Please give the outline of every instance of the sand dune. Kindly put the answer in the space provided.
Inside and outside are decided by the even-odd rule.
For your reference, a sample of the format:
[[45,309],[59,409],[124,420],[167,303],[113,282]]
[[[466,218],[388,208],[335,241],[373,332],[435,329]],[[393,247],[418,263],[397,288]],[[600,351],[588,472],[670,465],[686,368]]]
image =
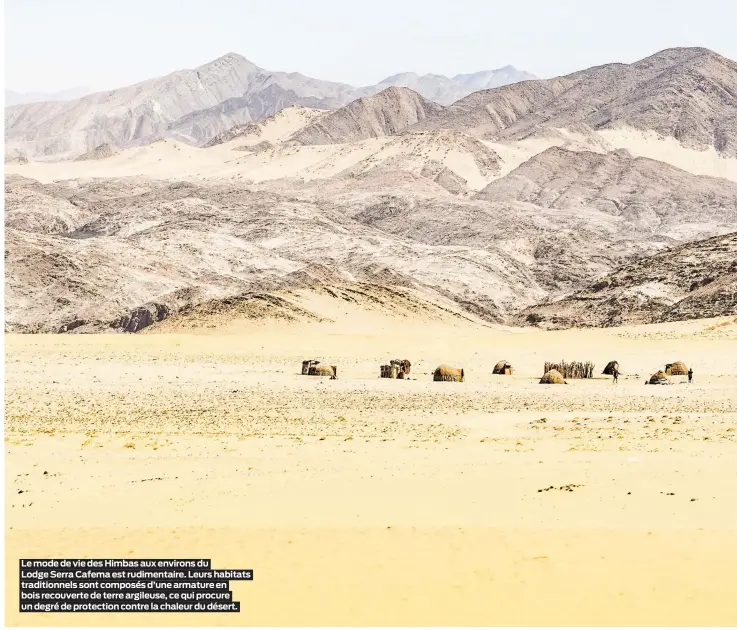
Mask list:
[[328,111],[303,107],[289,107],[258,123],[235,127],[217,136],[205,146],[210,147],[229,142],[229,148],[234,149],[241,147],[249,147],[265,142],[271,144],[279,144],[288,139],[299,130],[329,113]]
[[499,173],[498,158],[492,149],[478,141],[455,132],[436,132],[406,136],[377,138],[349,144],[302,146],[281,146],[277,144],[287,132],[282,128],[267,128],[266,142],[275,141],[275,146],[262,151],[234,150],[252,146],[265,140],[260,136],[251,135],[208,148],[202,149],[169,140],[162,140],[150,145],[126,150],[112,157],[98,161],[43,163],[34,161],[24,165],[6,164],[6,172],[25,176],[44,182],[77,178],[142,176],[163,179],[203,180],[208,179],[231,179],[258,182],[288,178],[311,180],[331,177],[344,171],[363,172],[385,164],[397,169],[420,173],[426,165],[440,164],[460,176],[472,190],[480,190]]
[[202,149],[171,140],[162,140],[146,146],[124,150],[111,157],[90,161],[6,163],[6,173],[18,174],[45,182],[86,177],[109,177],[142,176],[164,179],[228,179],[255,183],[290,178],[309,180],[328,178],[344,171],[363,172],[384,165],[396,169],[420,173],[427,166],[441,165],[465,182],[460,190],[477,191],[550,147],[599,152],[626,149],[634,156],[652,158],[694,174],[737,180],[737,158],[720,155],[713,149],[698,150],[682,146],[676,140],[633,129],[601,130],[592,135],[565,130],[549,130],[533,138],[517,141],[480,141],[458,132],[440,131],[371,139],[349,144],[302,146],[285,146],[295,132],[325,113],[305,108],[289,108],[262,125],[235,128],[236,135],[223,143]]
[[658,136],[655,132],[638,130],[630,128],[620,128],[613,130],[601,130],[597,133],[614,148],[626,149],[635,156],[649,158],[667,163],[697,175],[705,175],[715,177],[721,177],[737,182],[737,158],[718,153],[712,146],[701,150],[686,147],[671,137]]

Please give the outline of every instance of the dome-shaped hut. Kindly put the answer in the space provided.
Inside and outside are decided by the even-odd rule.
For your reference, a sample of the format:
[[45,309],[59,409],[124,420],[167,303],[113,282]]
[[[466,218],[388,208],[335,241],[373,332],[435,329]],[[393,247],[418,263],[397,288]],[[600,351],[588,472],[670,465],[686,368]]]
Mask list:
[[313,376],[329,376],[331,380],[337,379],[337,366],[333,366],[321,364],[317,364],[309,367],[308,375]]
[[408,377],[410,373],[411,367],[411,362],[407,359],[400,360],[396,359],[390,361],[390,365],[396,366],[397,370],[396,378],[402,379]]
[[665,369],[665,374],[670,376],[687,375],[688,373],[688,368],[682,361],[677,361],[671,364],[666,364]]
[[509,375],[513,374],[513,367],[507,360],[502,360],[497,363],[493,369],[493,374]]
[[437,367],[433,374],[433,381],[445,381],[464,382],[465,377],[463,368],[457,368],[446,365],[442,365]]
[[662,385],[668,384],[667,374],[661,370],[652,375],[649,380],[649,384],[664,384]]
[[563,376],[559,371],[555,370],[551,370],[546,372],[539,382],[539,384],[567,384]]
[[619,365],[617,361],[610,361],[606,366],[603,371],[602,373],[605,375],[613,375],[615,370],[615,368],[618,373],[619,371]]

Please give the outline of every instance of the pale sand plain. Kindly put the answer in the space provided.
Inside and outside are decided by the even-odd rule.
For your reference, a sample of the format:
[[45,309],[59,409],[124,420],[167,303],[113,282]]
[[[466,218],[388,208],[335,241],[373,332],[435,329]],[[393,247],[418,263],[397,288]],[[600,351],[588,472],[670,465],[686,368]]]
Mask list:
[[[735,625],[737,616],[737,318],[602,330],[539,331],[485,326],[458,320],[431,322],[346,311],[332,323],[301,324],[234,322],[208,330],[130,335],[6,336],[6,623],[18,625]],[[255,581],[231,583],[241,614],[75,614],[17,613],[19,557],[205,557],[217,568],[253,568]],[[597,364],[597,378],[559,386],[538,384],[545,359],[590,359]],[[645,377],[675,359],[694,367],[694,384],[678,376],[670,386],[645,386]],[[413,360],[411,381],[378,379],[379,364],[403,356]],[[340,367],[336,381],[298,375],[301,360],[315,357]],[[441,362],[465,367],[466,383],[432,383],[431,372]],[[609,359],[619,360],[623,374],[618,385],[598,374]],[[514,363],[514,376],[491,375],[493,365],[502,358]]]

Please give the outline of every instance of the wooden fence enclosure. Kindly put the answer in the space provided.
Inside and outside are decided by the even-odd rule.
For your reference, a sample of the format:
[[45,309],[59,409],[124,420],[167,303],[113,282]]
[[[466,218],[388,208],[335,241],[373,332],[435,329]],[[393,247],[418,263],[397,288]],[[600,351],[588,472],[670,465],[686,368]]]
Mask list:
[[562,360],[556,363],[550,362],[545,363],[544,373],[554,370],[560,372],[565,379],[572,379],[593,378],[595,365],[590,361],[584,362],[577,362],[579,361],[567,362]]

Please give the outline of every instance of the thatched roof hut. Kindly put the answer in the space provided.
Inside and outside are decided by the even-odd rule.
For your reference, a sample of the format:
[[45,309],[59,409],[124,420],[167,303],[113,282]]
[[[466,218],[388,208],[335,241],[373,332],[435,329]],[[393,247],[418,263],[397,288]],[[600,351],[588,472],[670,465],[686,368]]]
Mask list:
[[602,373],[605,375],[613,375],[615,370],[615,368],[618,373],[619,371],[619,365],[617,361],[610,361],[606,366],[603,371]]
[[315,376],[329,376],[333,380],[337,379],[337,366],[332,366],[320,364],[321,365],[314,365],[309,368],[308,375]]
[[567,384],[563,376],[559,371],[555,370],[551,370],[546,372],[539,382],[539,384]]
[[661,370],[652,375],[649,380],[649,384],[668,384],[667,374]]
[[404,379],[408,377],[411,368],[411,364],[409,360],[406,359],[402,360],[391,360],[389,364],[383,365],[380,366],[380,378]]
[[677,361],[671,364],[666,364],[665,369],[665,374],[671,376],[684,375],[688,375],[688,368],[682,361]]
[[396,359],[390,361],[390,365],[397,366],[398,373],[404,373],[405,377],[409,375],[411,367],[411,362],[407,359],[400,360]]
[[302,363],[302,375],[308,375],[309,373],[309,368],[320,363],[320,361],[316,360],[304,360]]
[[445,365],[441,365],[436,368],[433,374],[433,381],[443,381],[462,382],[465,380],[465,376],[463,368],[457,368]]
[[386,364],[380,366],[380,377],[382,378],[397,379],[400,371],[398,366],[394,364]]
[[513,367],[509,362],[505,360],[500,360],[495,366],[492,373],[495,374],[509,375],[513,374]]

